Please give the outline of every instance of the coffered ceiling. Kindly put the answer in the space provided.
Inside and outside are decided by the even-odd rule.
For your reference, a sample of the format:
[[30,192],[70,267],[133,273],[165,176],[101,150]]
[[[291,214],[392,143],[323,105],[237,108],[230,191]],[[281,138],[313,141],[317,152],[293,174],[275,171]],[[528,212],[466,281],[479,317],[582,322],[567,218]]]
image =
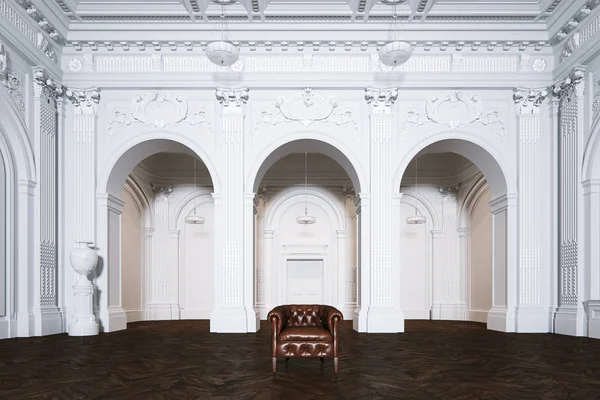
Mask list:
[[96,22],[119,23],[128,21],[161,22],[208,22],[220,16],[223,7],[230,21],[297,22],[315,21],[360,22],[390,20],[394,7],[391,3],[397,3],[396,7],[400,20],[406,22],[444,23],[453,22],[489,22],[544,23],[556,13],[561,6],[574,0],[320,0],[238,0],[224,7],[217,3],[231,3],[231,0],[46,0],[55,2],[73,23],[92,23]]

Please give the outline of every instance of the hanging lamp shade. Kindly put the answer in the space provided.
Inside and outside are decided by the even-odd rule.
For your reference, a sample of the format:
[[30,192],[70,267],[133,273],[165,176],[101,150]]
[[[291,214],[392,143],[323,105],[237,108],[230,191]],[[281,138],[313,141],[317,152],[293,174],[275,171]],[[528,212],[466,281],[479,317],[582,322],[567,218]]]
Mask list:
[[381,63],[385,65],[394,67],[403,64],[408,61],[412,54],[413,48],[411,44],[403,41],[394,41],[386,44],[379,49],[379,56]]
[[226,41],[215,41],[207,44],[205,50],[207,58],[212,62],[217,65],[224,67],[230,66],[234,64],[238,60],[239,56],[239,50],[233,43]]
[[[194,206],[192,214],[187,216],[185,219],[185,223],[188,224],[204,224],[205,222],[205,218],[196,214],[196,197],[194,197]],[[194,169],[194,190],[196,190],[196,158],[194,157],[193,167]]]
[[426,222],[426,218],[418,213],[418,210],[415,206],[415,215],[411,216],[406,219],[407,224],[423,224]]
[[382,3],[394,6],[393,22],[390,28],[390,37],[386,44],[381,47],[378,52],[381,63],[387,66],[394,67],[401,65],[408,61],[412,54],[413,48],[411,44],[405,41],[397,40],[396,35],[398,31],[398,15],[396,9],[397,5],[403,2],[399,0],[382,0]]
[[297,217],[296,220],[298,224],[307,225],[316,223],[316,218],[312,216],[309,216],[307,212],[307,204],[308,206],[307,197],[307,152],[305,152],[305,204],[304,215]]

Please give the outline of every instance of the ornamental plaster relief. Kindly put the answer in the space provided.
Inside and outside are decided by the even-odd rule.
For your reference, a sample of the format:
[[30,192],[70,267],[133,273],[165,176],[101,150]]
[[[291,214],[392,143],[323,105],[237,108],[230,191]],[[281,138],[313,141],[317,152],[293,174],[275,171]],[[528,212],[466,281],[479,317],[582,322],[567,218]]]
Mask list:
[[400,135],[403,137],[410,133],[419,131],[421,127],[434,125],[444,130],[457,130],[461,128],[484,128],[488,131],[496,134],[504,140],[506,135],[505,118],[505,110],[501,107],[484,105],[481,95],[467,93],[459,91],[454,91],[444,95],[434,95],[423,103],[417,104],[408,104],[400,107]]
[[600,114],[600,71],[598,71],[593,74],[593,102],[592,106],[593,114],[593,120],[595,120]]
[[12,99],[17,109],[23,118],[25,117],[24,88],[23,82],[24,82],[25,75],[14,69],[9,66],[9,58],[8,53],[4,45],[0,43],[0,83],[5,87]]
[[272,128],[280,124],[290,124],[300,127],[308,128],[314,123],[328,124],[339,127],[345,131],[350,132],[355,136],[361,134],[358,125],[354,118],[354,110],[349,107],[338,107],[338,101],[336,97],[332,96],[325,97],[317,93],[312,88],[305,88],[304,90],[287,98],[282,96],[278,97],[274,105],[266,106],[258,111],[258,120],[255,124],[253,134],[257,136],[268,134]]
[[213,134],[209,120],[206,112],[196,104],[190,106],[187,99],[178,94],[167,93],[159,91],[152,91],[151,93],[142,95],[136,95],[133,99],[132,104],[130,109],[119,107],[113,108],[110,112],[110,122],[108,123],[107,134],[113,136],[128,127],[136,127],[143,126],[158,129],[178,127],[185,125],[192,127],[201,127],[206,135],[212,136]]

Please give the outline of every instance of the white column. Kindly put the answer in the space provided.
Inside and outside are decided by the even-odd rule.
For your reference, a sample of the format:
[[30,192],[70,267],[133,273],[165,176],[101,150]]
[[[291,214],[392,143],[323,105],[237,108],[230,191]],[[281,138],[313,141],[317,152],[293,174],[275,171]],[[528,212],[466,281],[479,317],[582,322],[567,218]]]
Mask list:
[[515,332],[515,311],[517,299],[518,270],[517,266],[518,254],[518,245],[517,196],[513,194],[507,194],[491,200],[490,205],[492,214],[493,268],[493,281],[492,308],[488,314],[487,325],[488,329],[505,332]]
[[392,195],[390,220],[393,221],[392,226],[391,238],[392,250],[391,259],[392,257],[392,287],[393,303],[398,305],[399,308],[402,309],[400,291],[402,279],[410,279],[410,277],[402,276],[402,262],[400,242],[401,224],[406,223],[401,217],[401,208],[403,193],[397,193]]
[[457,229],[457,239],[458,245],[457,249],[458,253],[458,262],[460,278],[459,279],[459,301],[464,307],[462,318],[464,320],[471,320],[470,315],[469,293],[468,292],[469,287],[468,282],[468,276],[469,272],[468,268],[469,264],[468,255],[468,232],[467,228],[461,228],[463,227]]
[[274,247],[274,230],[263,230],[263,247],[262,251],[263,273],[264,274],[263,279],[265,284],[263,289],[264,295],[264,300],[266,307],[266,313],[276,306],[275,301],[275,288],[279,286],[274,280],[273,268],[274,264],[273,256],[274,257],[273,251]]
[[542,239],[541,234],[542,214],[545,210],[543,200],[549,196],[542,196],[542,188],[540,176],[540,171],[547,171],[547,166],[541,156],[541,117],[540,106],[547,94],[546,88],[534,89],[516,88],[513,96],[517,118],[518,135],[519,179],[519,282],[518,303],[516,313],[516,331],[521,332],[535,332],[544,333],[549,331],[549,305],[542,303],[543,290],[542,277],[551,272],[541,266],[541,251]]
[[394,269],[399,265],[393,265],[392,254],[392,248],[394,228],[398,222],[391,219],[392,212],[391,169],[392,147],[392,134],[395,130],[395,118],[392,112],[392,106],[398,95],[398,88],[377,89],[368,87],[365,91],[365,98],[370,109],[371,167],[370,181],[371,187],[371,199],[372,205],[370,226],[363,225],[361,230],[369,229],[371,233],[371,251],[369,263],[370,271],[370,301],[367,322],[367,332],[393,333],[404,331],[404,317],[399,302],[400,282],[394,281]]
[[62,87],[51,81],[40,68],[34,68],[33,103],[33,148],[36,161],[36,174],[39,183],[35,191],[38,202],[36,203],[34,224],[36,238],[34,242],[35,266],[33,277],[34,298],[33,309],[34,335],[49,335],[63,332],[63,319],[58,307],[58,292],[57,287],[58,265],[57,258],[58,232],[57,199],[57,100],[63,93]]
[[466,312],[466,305],[461,302],[461,291],[460,293],[461,282],[459,266],[458,240],[457,200],[458,186],[450,186],[445,188],[438,188],[443,198],[442,205],[443,259],[442,257],[443,266],[439,265],[438,273],[440,273],[441,285],[441,290],[440,319],[451,320],[464,320]]
[[[97,117],[99,107],[100,95],[99,89],[94,88],[79,91],[73,90],[66,90],[66,96],[73,105],[73,114],[70,122],[71,130],[65,137],[65,151],[62,158],[65,164],[63,179],[68,192],[65,196],[64,208],[65,220],[70,223],[64,227],[70,231],[64,234],[74,240],[64,244],[64,250],[67,256],[73,249],[77,247],[76,242],[86,241],[91,242],[96,246],[96,220],[95,216],[96,198],[96,151]],[[68,310],[72,304],[72,286],[77,280],[77,274],[70,268],[66,268],[64,283],[69,294],[66,302]]]
[[33,321],[31,317],[31,313],[34,303],[30,285],[36,283],[36,275],[35,270],[39,266],[35,261],[36,252],[30,250],[29,244],[35,243],[34,229],[35,225],[36,193],[36,183],[32,181],[18,181],[17,186],[18,190],[17,219],[21,229],[17,229],[18,236],[17,241],[20,244],[17,249],[17,268],[18,284],[16,296],[16,315],[18,323],[18,336],[31,336],[35,334]]
[[120,198],[104,193],[96,196],[97,211],[97,229],[100,234],[97,238],[97,246],[100,259],[96,268],[97,273],[96,277],[97,293],[95,302],[98,313],[101,332],[111,332],[126,329],[126,315],[122,307],[121,297],[121,219],[124,203]]
[[345,294],[344,296],[346,265],[346,259],[345,255],[346,251],[346,230],[336,230],[337,262],[336,267],[331,269],[332,272],[335,271],[335,275],[330,278],[336,278],[329,281],[336,283],[335,292],[336,293],[335,297],[330,296],[330,304],[339,309],[343,310]]
[[444,265],[444,241],[443,230],[439,229],[440,230],[431,230],[432,240],[432,276],[433,280],[432,291],[432,311],[431,318],[434,320],[442,320],[443,288],[443,277],[442,277]]
[[222,226],[221,248],[215,253],[217,261],[215,273],[217,278],[215,282],[218,287],[216,291],[220,294],[215,300],[215,307],[211,316],[211,332],[247,332],[256,325],[256,317],[253,307],[248,308],[246,302],[249,297],[246,290],[253,288],[253,277],[252,264],[244,265],[244,257],[245,241],[253,241],[253,236],[247,237],[249,230],[245,229],[243,185],[244,180],[243,159],[244,151],[245,107],[248,100],[248,92],[247,88],[235,89],[217,88],[216,93],[217,99],[222,106],[221,125],[223,176],[222,211],[215,223]]
[[255,276],[256,270],[254,260],[255,262],[255,217],[256,213],[255,200],[255,193],[244,193],[244,210],[243,214],[244,218],[243,225],[244,233],[244,248],[243,252],[244,256],[244,305],[245,309],[251,311],[247,318],[247,332],[257,332],[260,328],[260,318],[257,305],[254,300],[255,296],[256,281]]
[[169,230],[168,249],[167,255],[168,265],[167,264],[168,272],[168,276],[173,277],[168,281],[169,290],[168,288],[170,308],[170,319],[181,319],[180,294],[180,265],[179,252],[180,230]]
[[153,259],[149,271],[149,279],[151,284],[149,292],[147,307],[149,316],[151,320],[168,320],[172,319],[171,306],[171,297],[170,288],[173,286],[172,263],[171,255],[169,251],[169,224],[170,204],[169,197],[173,190],[173,186],[153,183],[152,188],[155,196],[153,204],[155,229],[154,236]]
[[367,323],[370,303],[371,283],[370,257],[371,249],[370,227],[371,223],[371,199],[369,193],[359,193],[357,197],[356,204],[358,240],[357,247],[358,276],[357,279],[357,305],[353,317],[353,329],[359,332],[368,332],[368,327]]
[[267,282],[265,281],[264,248],[265,247],[263,234],[264,228],[264,219],[265,201],[266,189],[260,187],[254,201],[256,213],[256,222],[254,232],[255,238],[253,250],[254,251],[255,269],[255,297],[256,311],[259,319],[266,319],[267,312],[271,310],[266,310],[265,294],[265,290]]
[[142,304],[144,320],[151,320],[152,318],[151,312],[148,307],[148,304],[151,299],[151,290],[152,284],[151,280],[152,278],[151,269],[153,264],[154,234],[155,230],[154,227],[145,227],[144,250],[144,259],[142,269]]
[[346,262],[345,279],[345,295],[344,304],[348,312],[344,315],[346,319],[351,319],[357,304],[357,263],[358,265],[356,250],[358,245],[356,205],[356,196],[354,188],[344,188],[342,192],[345,198],[346,222],[346,235],[345,246],[346,252],[345,258]]
[[584,71],[578,67],[571,75],[568,80],[554,87],[554,94],[560,96],[559,115],[560,143],[560,200],[559,204],[560,226],[560,275],[559,306],[555,319],[555,333],[579,336],[587,336],[587,326],[584,307],[585,298],[584,239],[584,215],[583,188],[581,184],[581,169],[586,130],[584,114],[584,90],[585,86]]

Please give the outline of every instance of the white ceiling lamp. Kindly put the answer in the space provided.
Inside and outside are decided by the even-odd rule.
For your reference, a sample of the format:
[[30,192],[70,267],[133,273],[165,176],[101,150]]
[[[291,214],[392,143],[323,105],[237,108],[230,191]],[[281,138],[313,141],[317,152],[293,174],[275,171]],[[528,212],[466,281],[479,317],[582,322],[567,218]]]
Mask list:
[[390,40],[379,49],[379,57],[382,64],[393,67],[404,64],[412,56],[413,48],[410,43],[396,39],[396,34],[398,30],[398,16],[396,10],[397,4],[405,2],[402,0],[382,0],[382,3],[390,5],[394,5],[394,11],[393,20],[391,28]]
[[[423,224],[426,222],[426,218],[424,216],[420,214],[416,206],[414,207],[415,215],[411,216],[406,219],[407,224]],[[418,191],[418,155],[415,159],[415,193],[419,192]]]
[[220,40],[212,41],[208,43],[205,49],[205,52],[209,60],[215,64],[222,67],[228,67],[234,64],[239,59],[239,48],[232,43],[231,41],[227,40],[226,33],[227,28],[226,24],[224,6],[234,4],[237,0],[213,0],[214,3],[221,5],[222,10],[220,24],[221,22],[221,35]]
[[[196,214],[196,199],[197,197],[195,193],[194,196],[194,205],[192,214],[187,216],[184,221],[188,224],[204,224],[205,222],[205,218]],[[194,155],[194,163],[193,161],[194,169],[194,192],[196,192],[196,158]]]
[[304,215],[296,218],[297,223],[300,224],[306,225],[310,224],[314,224],[316,222],[316,218],[307,214],[307,207],[308,203],[307,198],[307,153],[305,150],[305,204]]

